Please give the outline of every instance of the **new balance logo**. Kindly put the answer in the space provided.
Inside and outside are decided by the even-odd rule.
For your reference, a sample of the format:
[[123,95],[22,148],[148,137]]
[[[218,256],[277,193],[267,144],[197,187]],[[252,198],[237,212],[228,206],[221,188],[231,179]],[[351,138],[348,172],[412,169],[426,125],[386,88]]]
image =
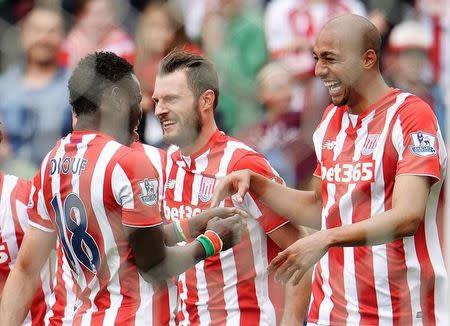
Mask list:
[[333,150],[336,145],[336,141],[329,140],[325,140],[327,141],[324,141],[322,145],[322,149],[331,150]]

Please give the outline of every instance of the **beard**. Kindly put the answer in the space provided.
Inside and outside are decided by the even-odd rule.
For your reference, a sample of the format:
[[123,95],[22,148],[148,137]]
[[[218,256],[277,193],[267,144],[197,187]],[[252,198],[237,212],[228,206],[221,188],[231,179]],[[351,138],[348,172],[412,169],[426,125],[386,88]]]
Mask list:
[[172,135],[164,133],[163,139],[166,144],[170,144],[175,145],[181,148],[188,146],[195,142],[199,135],[201,131],[203,126],[198,108],[198,100],[196,100],[191,110],[192,114],[187,115],[184,121],[180,122],[180,121],[177,122],[178,126],[177,125],[178,130],[176,134]]

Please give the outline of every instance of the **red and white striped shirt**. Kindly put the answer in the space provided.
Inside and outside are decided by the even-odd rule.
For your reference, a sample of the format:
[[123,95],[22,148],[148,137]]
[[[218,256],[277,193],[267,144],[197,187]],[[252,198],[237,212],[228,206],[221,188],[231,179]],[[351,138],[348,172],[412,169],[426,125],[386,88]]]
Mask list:
[[430,107],[416,96],[393,89],[388,94],[380,99],[361,115],[350,115],[346,107],[328,106],[314,136],[314,141],[318,162],[315,174],[322,179],[322,196],[323,200],[322,229],[328,229],[354,223],[370,218],[392,208],[392,195],[396,177],[403,175],[417,175],[430,176],[433,181],[424,218],[415,235],[380,245],[338,248],[331,248],[315,266],[309,322],[326,325],[449,325],[447,294],[448,285],[436,220],[437,203],[446,170],[447,155],[437,121]]
[[[76,310],[72,321],[74,325],[142,325],[163,324],[167,321],[158,321],[159,303],[153,301],[153,287],[144,281],[138,272],[132,251],[123,230],[123,225],[134,227],[152,227],[162,223],[158,206],[158,175],[146,156],[142,152],[131,149],[118,143],[108,136],[97,132],[88,131],[72,133],[60,140],[44,160],[34,182],[30,212],[30,224],[45,231],[58,233],[59,243],[64,253],[64,258],[71,270],[74,291],[77,297]],[[56,301],[56,305],[66,303]]]
[[[13,176],[0,173],[0,277],[0,299],[2,294],[5,282],[15,262],[23,239],[24,233],[28,227],[28,221],[27,208],[31,187],[31,182]],[[42,325],[47,308],[47,301],[52,291],[50,277],[51,275],[49,262],[47,262],[41,272],[41,280],[40,285],[33,300],[30,311],[22,325]]]
[[[178,288],[180,301],[178,318],[181,325],[274,325],[276,321],[275,308],[269,297],[268,277],[266,269],[268,264],[267,234],[284,225],[287,221],[276,215],[248,193],[242,206],[229,199],[223,203],[227,206],[235,205],[248,211],[252,217],[247,220],[247,231],[238,245],[230,249],[199,263],[180,276]],[[178,147],[172,145],[168,150],[166,173],[167,181],[165,185],[164,212],[167,220],[189,218],[209,207],[215,183],[232,171],[248,168],[282,183],[282,181],[263,156],[257,153],[247,146],[217,130],[205,146],[196,153],[188,157],[182,155]]]

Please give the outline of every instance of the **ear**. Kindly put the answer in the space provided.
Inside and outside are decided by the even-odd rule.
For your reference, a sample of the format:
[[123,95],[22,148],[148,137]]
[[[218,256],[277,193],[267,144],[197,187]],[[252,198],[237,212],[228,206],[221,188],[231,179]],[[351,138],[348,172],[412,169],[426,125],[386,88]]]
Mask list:
[[200,96],[199,103],[199,108],[201,111],[205,111],[210,109],[212,110],[214,106],[215,96],[215,94],[213,90],[208,89]]
[[363,55],[363,64],[364,68],[369,69],[371,69],[376,66],[378,62],[378,58],[376,53],[375,50],[371,49],[368,49]]

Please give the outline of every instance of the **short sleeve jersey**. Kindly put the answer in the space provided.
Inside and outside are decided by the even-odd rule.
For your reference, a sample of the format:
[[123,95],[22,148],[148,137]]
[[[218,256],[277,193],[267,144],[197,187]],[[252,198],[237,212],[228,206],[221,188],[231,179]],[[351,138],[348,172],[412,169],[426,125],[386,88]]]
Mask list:
[[404,175],[428,176],[432,182],[425,215],[415,235],[376,246],[366,246],[342,248],[331,248],[315,266],[311,307],[309,321],[323,325],[448,325],[447,280],[439,239],[436,217],[437,203],[446,169],[447,154],[436,118],[430,107],[418,97],[392,88],[389,93],[380,99],[359,116],[350,114],[347,107],[328,106],[314,136],[314,141],[318,164],[315,175],[322,179],[322,197],[323,201],[322,228],[328,229],[359,222],[377,215],[392,208],[395,179]]
[[101,133],[88,131],[72,133],[60,140],[44,160],[34,180],[31,200],[29,206],[30,224],[47,232],[57,232],[59,242],[72,274],[79,304],[76,308],[74,324],[84,323],[97,325],[138,324],[151,320],[151,300],[144,299],[152,294],[152,288],[139,275],[131,248],[124,233],[123,225],[136,228],[157,226],[162,223],[158,205],[158,174],[142,152],[133,150],[118,143],[108,136]]
[[[253,194],[248,193],[245,197],[242,205],[231,199],[224,201],[221,205],[239,207],[247,211],[251,217],[247,221],[247,229],[240,243],[234,247],[197,264],[179,277],[179,295],[180,299],[178,319],[180,325],[221,325],[227,322],[234,324],[245,323],[249,325],[274,325],[276,321],[275,309],[269,295],[267,268],[268,264],[267,248],[268,234],[287,223],[285,219],[277,215],[257,200]],[[178,147],[172,146],[168,149],[164,205],[165,218],[170,221],[176,219],[188,219],[209,207],[215,185],[222,178],[233,171],[244,169],[251,169],[281,183],[281,179],[265,158],[241,142],[217,130],[206,145],[191,156],[183,156]]]

